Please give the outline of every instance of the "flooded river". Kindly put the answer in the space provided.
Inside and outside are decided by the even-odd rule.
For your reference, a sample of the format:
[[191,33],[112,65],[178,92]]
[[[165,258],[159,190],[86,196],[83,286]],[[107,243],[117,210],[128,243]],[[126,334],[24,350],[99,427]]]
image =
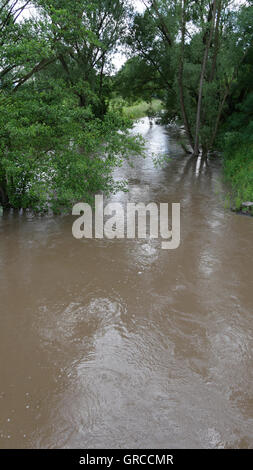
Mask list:
[[[161,249],[161,240],[75,240],[72,236],[73,216],[34,218],[12,213],[0,217],[0,448],[244,448],[253,447],[253,287],[252,283],[253,219],[233,214],[224,208],[222,177],[219,161],[203,162],[184,155],[172,132],[158,125],[150,127],[145,119],[135,130],[143,135],[147,142],[147,159],[134,159],[133,169],[126,164],[114,176],[129,178],[129,192],[112,196],[112,201],[181,203],[181,247],[174,251]],[[163,167],[154,166],[152,152],[171,156],[171,160]]]

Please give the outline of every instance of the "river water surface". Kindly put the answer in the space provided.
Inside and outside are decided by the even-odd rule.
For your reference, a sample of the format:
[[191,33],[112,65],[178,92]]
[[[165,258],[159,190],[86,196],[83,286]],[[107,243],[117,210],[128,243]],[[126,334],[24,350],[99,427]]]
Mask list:
[[[244,448],[253,447],[253,322],[252,245],[253,219],[233,214],[224,208],[221,170],[218,161],[203,162],[184,155],[173,133],[158,125],[150,127],[145,119],[134,131],[141,133],[147,141],[147,159],[134,159],[134,168],[124,165],[114,176],[129,178],[129,194],[119,193],[110,199],[116,201],[181,203],[182,221],[181,247],[174,251],[161,250],[161,240],[75,240],[72,236],[73,217],[31,217],[9,213],[0,218],[0,448]],[[171,156],[171,160],[163,167],[153,166],[152,152]]]

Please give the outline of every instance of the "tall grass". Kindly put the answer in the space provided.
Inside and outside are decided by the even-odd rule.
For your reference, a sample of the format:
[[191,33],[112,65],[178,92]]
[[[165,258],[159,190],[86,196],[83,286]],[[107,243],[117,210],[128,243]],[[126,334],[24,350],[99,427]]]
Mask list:
[[[142,118],[143,117],[147,116],[147,112],[150,107],[150,104],[146,102],[142,101],[140,102],[135,104],[131,106],[123,106],[123,112],[125,116],[133,120]],[[152,110],[155,113],[153,114],[157,113],[163,109],[163,106],[161,101],[157,99],[153,99],[151,104]]]

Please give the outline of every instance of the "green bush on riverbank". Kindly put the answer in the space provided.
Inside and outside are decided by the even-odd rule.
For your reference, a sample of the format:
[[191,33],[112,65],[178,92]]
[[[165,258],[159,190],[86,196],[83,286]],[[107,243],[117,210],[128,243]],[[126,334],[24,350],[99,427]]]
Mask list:
[[[121,108],[124,116],[128,118],[133,120],[142,118],[148,115],[148,110],[150,107],[150,103],[143,101],[136,102],[131,105],[129,104],[125,101],[121,99],[114,99],[111,103],[111,108],[117,108],[117,109]],[[163,109],[163,105],[161,100],[155,99],[153,99],[151,103],[151,107],[154,114],[158,113]]]
[[[134,104],[131,106],[124,106],[123,108],[123,112],[126,117],[132,119],[139,119],[143,117],[147,116],[148,109],[150,108],[150,104],[146,102],[142,101],[141,102]],[[153,99],[151,104],[152,110],[155,113],[153,114],[157,113],[162,110],[163,106],[161,101],[157,99]]]
[[235,148],[234,150],[228,148],[225,153],[224,160],[224,164],[225,176],[228,182],[230,182],[232,187],[232,193],[236,209],[240,209],[243,202],[249,201],[253,202],[253,143],[249,144],[245,144]]
[[222,149],[224,152],[224,167],[226,179],[231,183],[232,189],[233,203],[236,209],[240,209],[242,202],[253,202],[253,90],[245,96],[242,102],[235,105],[235,109],[228,119],[224,127],[224,133]]

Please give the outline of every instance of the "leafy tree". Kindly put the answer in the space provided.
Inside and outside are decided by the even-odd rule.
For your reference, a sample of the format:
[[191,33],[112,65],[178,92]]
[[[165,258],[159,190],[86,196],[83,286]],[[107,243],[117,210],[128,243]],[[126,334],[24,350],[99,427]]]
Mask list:
[[[222,125],[219,132],[219,145],[224,153],[224,167],[226,176],[231,183],[233,191],[233,197],[236,207],[240,210],[242,202],[249,201],[253,201],[253,84],[252,80],[253,68],[253,47],[250,47],[238,71],[237,79],[234,83],[228,100],[226,112],[222,116]],[[244,26],[245,32],[252,28],[252,13],[251,9],[244,9],[240,18]]]
[[176,0],[143,0],[146,10],[143,15],[136,15],[131,35],[132,52],[140,57],[160,75],[162,85],[167,94],[167,104],[171,119],[176,116],[180,117],[185,127],[189,143],[194,154],[198,155],[201,150],[205,155],[213,148],[217,140],[217,135],[224,111],[239,69],[250,47],[252,39],[252,33],[249,22],[247,32],[243,25],[241,15],[244,10],[242,5],[238,11],[236,3],[229,0],[196,1]]
[[109,74],[110,58],[118,43],[120,35],[125,30],[128,8],[123,1],[77,1],[70,3],[64,0],[41,0],[32,2],[36,12],[36,17],[18,21],[18,13],[24,10],[28,2],[23,4],[23,9],[14,1],[2,1],[1,18],[4,33],[2,37],[3,46],[0,55],[1,72],[0,127],[1,142],[0,151],[0,195],[2,204],[14,207],[32,208],[39,211],[51,208],[55,211],[70,207],[73,202],[80,199],[91,200],[94,194],[99,191],[109,192],[123,187],[113,180],[112,171],[115,166],[121,164],[123,158],[140,151],[139,141],[129,136],[130,123],[118,113],[107,110],[111,89]]
[[114,85],[114,90],[124,99],[132,103],[139,99],[150,102],[152,98],[157,98],[164,99],[164,91],[160,81],[160,76],[154,68],[140,57],[136,56],[129,59],[119,72],[115,78]]

